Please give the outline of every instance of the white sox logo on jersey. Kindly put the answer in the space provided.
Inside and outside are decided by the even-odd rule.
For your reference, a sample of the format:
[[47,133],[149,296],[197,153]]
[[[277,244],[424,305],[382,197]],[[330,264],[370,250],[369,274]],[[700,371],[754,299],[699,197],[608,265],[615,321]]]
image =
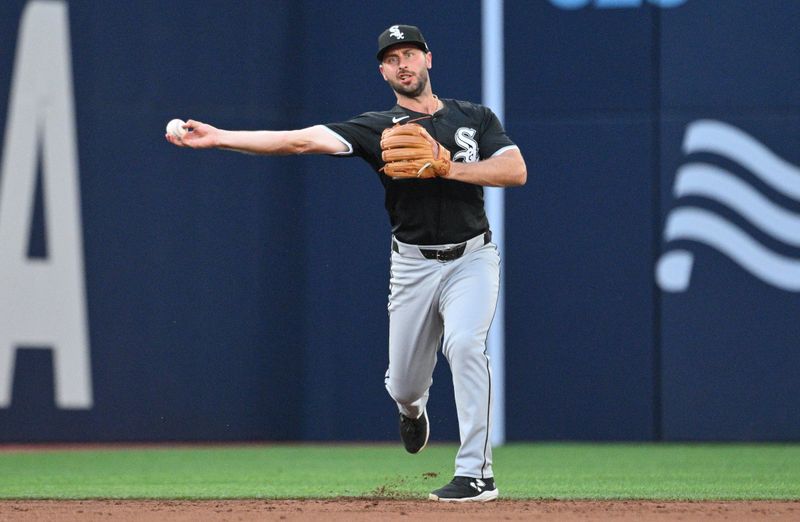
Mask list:
[[453,160],[456,161],[460,160],[465,163],[476,162],[478,161],[478,144],[475,140],[474,137],[477,131],[475,129],[464,127],[460,127],[455,134],[455,142],[462,150],[458,152],[453,156]]
[[391,36],[398,39],[404,39],[404,35],[399,29],[399,25],[394,25],[396,26],[391,26],[389,30],[390,36]]

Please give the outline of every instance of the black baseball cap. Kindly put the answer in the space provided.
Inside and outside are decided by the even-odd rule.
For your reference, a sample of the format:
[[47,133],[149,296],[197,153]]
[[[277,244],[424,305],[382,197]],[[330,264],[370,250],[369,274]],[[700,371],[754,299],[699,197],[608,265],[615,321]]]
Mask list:
[[385,30],[378,38],[378,48],[377,57],[378,61],[382,61],[382,57],[387,48],[393,45],[402,43],[414,45],[418,47],[425,52],[429,52],[427,44],[420,30],[416,26],[406,25],[393,25]]

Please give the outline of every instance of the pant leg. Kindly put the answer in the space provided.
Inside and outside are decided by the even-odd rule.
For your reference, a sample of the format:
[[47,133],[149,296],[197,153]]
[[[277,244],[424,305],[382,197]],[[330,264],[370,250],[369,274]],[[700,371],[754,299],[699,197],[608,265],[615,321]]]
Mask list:
[[432,376],[436,362],[436,354],[442,337],[442,321],[437,305],[443,268],[438,262],[422,259],[407,258],[392,252],[389,304],[389,364],[385,382],[387,390],[398,406],[399,411],[408,417],[417,418],[422,414],[428,399],[428,391],[432,383]]
[[490,431],[491,415],[491,376],[488,356],[486,352],[486,340],[496,307],[499,289],[499,256],[494,244],[488,244],[456,261],[445,280],[440,301],[440,308],[444,321],[443,353],[450,364],[458,415],[461,446],[456,457],[456,475],[483,478],[493,478]]

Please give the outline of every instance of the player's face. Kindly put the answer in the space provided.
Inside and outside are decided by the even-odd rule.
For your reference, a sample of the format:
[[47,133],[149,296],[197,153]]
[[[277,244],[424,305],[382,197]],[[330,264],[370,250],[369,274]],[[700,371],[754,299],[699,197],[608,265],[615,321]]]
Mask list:
[[414,46],[395,46],[385,51],[380,68],[381,74],[395,92],[408,97],[417,97],[425,91],[429,81],[428,70],[431,66],[431,55]]

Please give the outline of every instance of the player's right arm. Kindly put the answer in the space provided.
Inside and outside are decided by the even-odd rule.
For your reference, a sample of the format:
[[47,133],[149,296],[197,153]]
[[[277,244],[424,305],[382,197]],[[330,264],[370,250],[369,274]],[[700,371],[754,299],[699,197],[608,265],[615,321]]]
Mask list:
[[181,140],[167,133],[166,140],[177,146],[201,149],[214,148],[231,150],[244,153],[267,155],[316,154],[335,154],[349,151],[348,146],[321,124],[302,129],[285,131],[236,131],[219,129],[211,125],[194,120],[188,120],[184,126],[188,131]]

